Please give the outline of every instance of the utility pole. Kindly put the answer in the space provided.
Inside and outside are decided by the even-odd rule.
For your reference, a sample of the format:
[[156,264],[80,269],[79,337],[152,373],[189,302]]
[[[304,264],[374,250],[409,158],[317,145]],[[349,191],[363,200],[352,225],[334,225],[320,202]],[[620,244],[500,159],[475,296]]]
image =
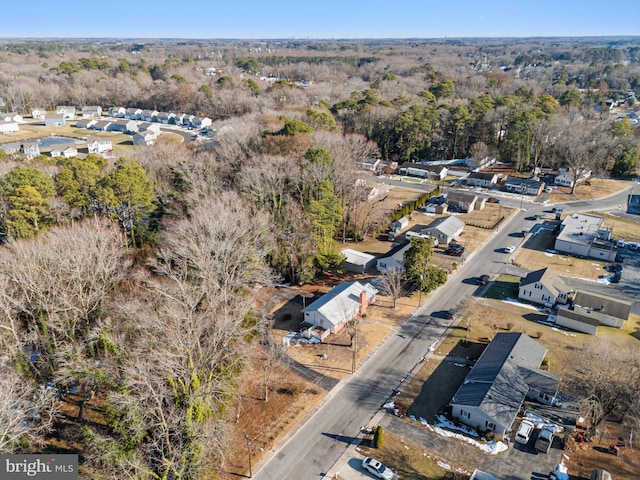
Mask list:
[[356,319],[354,337],[353,342],[353,346],[352,367],[352,374],[355,374],[356,370],[357,362],[357,353],[358,337],[357,332],[358,334],[358,322]]

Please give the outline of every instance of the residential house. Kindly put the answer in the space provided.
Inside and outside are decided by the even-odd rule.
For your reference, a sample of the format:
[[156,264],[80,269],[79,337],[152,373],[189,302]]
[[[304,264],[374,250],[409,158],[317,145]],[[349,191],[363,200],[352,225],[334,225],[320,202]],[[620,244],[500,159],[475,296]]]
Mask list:
[[547,352],[545,348],[525,334],[517,332],[501,332],[496,334],[469,372],[464,381],[450,401],[451,415],[460,422],[482,432],[491,431],[504,438],[510,430],[526,397],[539,400],[546,404],[553,404],[557,396],[560,378],[539,368]]
[[410,162],[406,162],[399,168],[399,174],[404,175],[437,180],[443,180],[446,178],[448,171],[447,167],[442,165],[430,165]]
[[176,115],[174,113],[164,112],[159,112],[156,117],[156,122],[163,124],[169,124],[171,119]]
[[309,324],[326,330],[333,334],[337,333],[351,320],[366,313],[368,305],[375,301],[378,291],[369,283],[363,285],[355,281],[340,284],[302,310],[305,322]]
[[453,216],[447,216],[436,219],[423,229],[421,233],[430,235],[437,239],[440,244],[449,244],[454,240],[458,240],[464,229],[464,222],[461,220]]
[[520,280],[518,298],[530,302],[550,306],[557,304],[555,303],[565,304],[569,302],[569,294],[571,290],[557,274],[547,268],[543,268],[529,273]]
[[381,165],[381,161],[380,159],[370,158],[372,159],[368,159],[361,162],[357,162],[360,169],[376,173],[379,171]]
[[77,121],[76,126],[76,128],[81,128],[88,129],[93,128],[93,126],[97,123],[96,119],[85,118],[87,119],[82,119]]
[[123,107],[113,107],[109,108],[108,114],[110,117],[117,118],[125,118],[127,111],[128,110]]
[[111,140],[107,138],[95,137],[87,137],[87,143],[88,153],[101,154],[106,153],[110,153],[113,149]]
[[51,157],[63,157],[67,158],[76,157],[78,153],[77,148],[75,144],[59,144],[54,146],[50,153]]
[[395,247],[391,250],[383,257],[376,259],[376,270],[382,274],[390,273],[394,271],[404,271],[404,254],[411,246],[410,242],[406,242]]
[[[449,191],[446,196],[446,202],[449,206],[449,211],[471,213],[475,208],[478,199],[478,195],[462,191]],[[484,204],[481,205],[484,209]]]
[[616,243],[612,238],[612,233],[610,228],[604,226],[604,218],[593,215],[579,213],[575,213],[566,217],[561,223],[560,230],[555,241],[554,248],[559,251],[572,255],[579,256],[607,261],[614,261],[617,251]]
[[186,114],[183,118],[182,121],[182,125],[187,126],[192,126],[193,119],[196,117],[193,115]]
[[466,185],[471,186],[486,188],[493,188],[497,184],[498,180],[497,174],[490,173],[476,172],[471,172],[466,178]]
[[47,114],[45,118],[45,126],[49,127],[54,126],[62,126],[66,125],[66,123],[67,117],[63,114]]
[[56,114],[59,115],[63,115],[66,121],[67,120],[71,120],[75,119],[76,115],[76,108],[73,106],[57,106],[56,109]]
[[[569,170],[565,168],[561,168],[558,175],[554,178],[554,184],[559,186],[572,187],[574,186],[574,178],[573,174]],[[577,184],[583,182],[591,176],[591,170],[585,170],[579,177],[576,181]]]
[[588,334],[595,335],[599,325],[604,325],[622,329],[624,322],[628,319],[631,309],[631,303],[613,298],[612,297],[588,292],[578,291],[575,295],[572,304],[569,308],[563,308],[558,310],[556,321],[557,325]]
[[183,121],[187,114],[183,113],[177,113],[179,114],[174,114],[174,116],[168,120],[170,124],[181,125],[183,124]]
[[155,110],[142,110],[140,114],[140,120],[144,121],[145,122],[152,122],[156,121],[157,116],[159,112]]
[[150,131],[146,130],[138,133],[133,134],[132,138],[134,146],[150,146],[154,144],[156,139],[157,139],[157,135]]
[[375,266],[376,262],[376,257],[372,255],[361,252],[351,249],[345,249],[340,252],[345,257],[344,264],[347,271],[355,273],[364,273]]
[[212,125],[212,121],[210,118],[206,117],[201,117],[195,116],[191,121],[191,126],[195,129],[201,129],[209,127]]
[[8,113],[0,113],[0,121],[9,122],[24,123],[23,116],[15,112],[10,112]]
[[480,171],[489,167],[497,162],[497,158],[488,156],[481,159],[469,158],[465,159],[465,165],[475,172]]
[[161,126],[156,123],[142,122],[138,124],[138,131],[141,132],[147,132],[152,133],[157,136],[161,134],[160,133]]
[[40,155],[40,151],[38,143],[34,142],[26,142],[21,144],[19,149],[20,153],[24,154],[28,159],[32,159],[37,156]]
[[129,119],[135,120],[139,120],[141,119],[142,109],[136,108],[126,108],[124,118]]
[[110,124],[108,127],[108,131],[112,131],[126,133],[138,132],[138,122],[134,120],[126,119],[118,119]]
[[85,118],[98,117],[102,116],[102,107],[100,106],[86,106],[82,107],[82,117]]
[[99,120],[93,125],[93,129],[99,131],[107,131],[113,122],[109,120]]
[[511,176],[508,176],[504,183],[505,189],[510,192],[536,196],[541,194],[545,186],[545,182],[536,177],[528,178],[523,178]]
[[33,108],[31,111],[31,115],[33,119],[44,120],[46,116],[46,110],[43,108]]
[[0,133],[4,134],[9,133],[18,132],[19,130],[19,124],[16,122],[0,122]]

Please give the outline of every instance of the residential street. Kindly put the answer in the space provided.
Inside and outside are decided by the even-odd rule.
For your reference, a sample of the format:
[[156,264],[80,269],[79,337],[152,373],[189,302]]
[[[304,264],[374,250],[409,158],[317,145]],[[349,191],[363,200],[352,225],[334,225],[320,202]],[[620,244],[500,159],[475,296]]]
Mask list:
[[[310,479],[322,477],[343,454],[362,426],[366,425],[379,410],[432,345],[445,336],[453,321],[445,318],[444,313],[464,299],[473,295],[478,287],[463,280],[483,274],[493,275],[503,271],[508,264],[508,254],[501,252],[504,246],[515,243],[510,233],[524,229],[532,224],[524,218],[534,214],[550,211],[550,207],[525,202],[527,212],[519,212],[501,226],[500,231],[494,233],[482,247],[472,254],[450,280],[401,325],[396,333],[389,336],[354,376],[348,377],[337,385],[319,409],[276,450],[272,451],[254,470],[256,478],[261,480]],[[595,202],[575,202],[563,205],[565,211],[578,211],[615,209],[618,205],[626,203],[626,191],[609,198]],[[523,472],[523,479],[530,478],[531,472]]]

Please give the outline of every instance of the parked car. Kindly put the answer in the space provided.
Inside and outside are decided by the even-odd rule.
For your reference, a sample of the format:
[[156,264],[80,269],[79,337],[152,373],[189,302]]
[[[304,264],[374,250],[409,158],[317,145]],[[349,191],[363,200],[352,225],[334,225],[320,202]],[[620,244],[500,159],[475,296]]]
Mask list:
[[499,204],[500,202],[500,200],[495,197],[490,197],[487,199],[487,203],[492,203]]
[[378,478],[385,480],[393,480],[395,473],[380,462],[370,457],[366,457],[362,462],[363,468]]
[[524,419],[521,423],[515,436],[515,441],[523,445],[527,444],[534,429],[534,425],[531,421]]
[[505,247],[505,252],[510,254],[514,252],[516,248],[516,247],[512,245],[508,245],[510,246]]
[[476,283],[476,284],[481,285],[485,285],[489,282],[490,278],[489,275],[484,274],[477,278]]
[[548,426],[544,426],[540,431],[536,440],[534,447],[537,452],[548,453],[550,449],[553,442],[555,431],[554,427]]

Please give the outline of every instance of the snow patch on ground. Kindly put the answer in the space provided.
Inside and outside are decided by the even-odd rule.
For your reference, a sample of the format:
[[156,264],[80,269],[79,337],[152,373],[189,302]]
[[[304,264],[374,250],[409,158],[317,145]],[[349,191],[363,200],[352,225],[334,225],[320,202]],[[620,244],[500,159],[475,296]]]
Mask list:
[[502,302],[510,304],[529,309],[539,311],[538,307],[529,304],[523,303],[516,299],[512,298],[507,298],[503,300],[502,301]]

